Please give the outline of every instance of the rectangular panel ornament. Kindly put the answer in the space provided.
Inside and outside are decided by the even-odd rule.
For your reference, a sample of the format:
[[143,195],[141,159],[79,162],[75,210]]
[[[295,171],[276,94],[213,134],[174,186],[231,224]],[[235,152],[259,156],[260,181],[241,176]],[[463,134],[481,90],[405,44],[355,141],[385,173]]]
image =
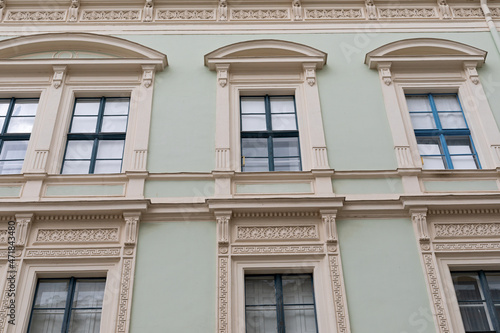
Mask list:
[[363,19],[363,13],[361,9],[342,9],[320,8],[314,9],[305,9],[305,20],[325,20],[346,19]]
[[216,18],[215,10],[208,9],[206,10],[157,10],[156,20],[159,21],[165,20],[166,21],[180,21],[184,20],[189,21],[204,21],[215,20]]
[[309,225],[307,226],[271,226],[259,227],[255,226],[249,227],[245,227],[241,226],[237,228],[237,240],[293,240],[318,239],[318,232],[315,225]]
[[8,11],[5,20],[7,22],[45,22],[62,21],[66,21],[66,11]]
[[88,10],[84,11],[81,17],[81,21],[139,21],[141,17],[141,10]]
[[231,12],[231,20],[290,20],[290,11],[287,9],[232,9]]
[[378,9],[380,18],[414,18],[418,19],[425,18],[438,18],[437,12],[436,12],[435,8],[430,7],[428,8],[382,8]]
[[73,242],[116,242],[119,240],[118,235],[118,228],[108,228],[106,229],[39,229],[37,233],[36,240],[37,242],[50,243]]

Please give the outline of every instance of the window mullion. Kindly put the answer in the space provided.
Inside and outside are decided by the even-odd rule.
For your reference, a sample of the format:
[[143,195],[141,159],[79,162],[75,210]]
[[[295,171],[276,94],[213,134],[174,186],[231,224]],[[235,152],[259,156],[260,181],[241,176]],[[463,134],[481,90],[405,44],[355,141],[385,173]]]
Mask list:
[[440,134],[439,136],[441,144],[443,150],[443,154],[445,155],[446,162],[448,166],[448,169],[454,169],[450,154],[448,148],[445,138],[444,134]]
[[75,278],[71,276],[68,289],[68,294],[66,300],[66,304],[64,316],[63,318],[62,333],[67,333],[69,329],[69,324],[71,312],[73,297],[74,290],[75,286]]
[[1,133],[3,134],[7,133],[7,129],[10,122],[11,117],[13,112],[14,105],[16,100],[15,98],[11,98],[9,105],[8,110],[6,114],[5,119]]
[[92,174],[94,173],[95,166],[96,162],[97,154],[99,139],[96,137],[95,136],[92,151],[89,173]]
[[494,304],[492,299],[491,296],[489,287],[485,272],[482,269],[478,274],[481,285],[481,286],[487,306],[487,310],[490,316],[490,319],[495,332],[500,332],[500,328],[499,326]]
[[440,130],[442,130],[442,126],[441,122],[439,118],[439,114],[438,114],[434,99],[432,94],[428,94],[428,96],[434,119],[436,124],[436,127]]
[[267,139],[268,155],[268,159],[269,171],[274,171],[274,159],[273,152],[272,131],[272,121],[271,112],[270,99],[269,95],[265,95],[265,107],[266,121]]
[[285,333],[284,316],[283,295],[282,280],[282,276],[278,274],[279,275],[275,275],[275,279],[276,299],[276,312],[278,333]]

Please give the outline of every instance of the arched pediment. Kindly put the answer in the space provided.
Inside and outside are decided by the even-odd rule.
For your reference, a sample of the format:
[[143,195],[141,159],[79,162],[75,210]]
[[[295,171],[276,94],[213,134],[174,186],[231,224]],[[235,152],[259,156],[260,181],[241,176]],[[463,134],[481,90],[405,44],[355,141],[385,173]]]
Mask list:
[[241,42],[225,46],[205,55],[205,65],[211,69],[215,69],[215,64],[219,63],[234,64],[253,63],[254,65],[259,63],[263,64],[278,63],[315,63],[318,69],[322,68],[325,63],[326,65],[327,54],[314,48],[301,44],[279,40],[255,40],[251,41]]
[[366,54],[365,63],[372,68],[376,68],[377,64],[381,62],[402,62],[407,63],[412,62],[414,63],[419,62],[424,63],[444,61],[451,62],[476,61],[479,68],[484,62],[487,54],[486,51],[461,43],[449,40],[430,38],[417,38],[398,41],[384,45]]
[[0,60],[13,59],[17,60],[76,59],[132,59],[141,60],[147,62],[153,62],[162,69],[167,65],[167,60],[165,55],[152,49],[130,41],[115,37],[86,33],[52,33],[48,34],[42,34],[19,37],[0,41]]

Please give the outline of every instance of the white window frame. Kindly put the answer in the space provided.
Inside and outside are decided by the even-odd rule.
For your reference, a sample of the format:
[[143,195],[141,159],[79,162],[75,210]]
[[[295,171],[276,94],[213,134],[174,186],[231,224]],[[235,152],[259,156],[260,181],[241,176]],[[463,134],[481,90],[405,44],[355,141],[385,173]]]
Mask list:
[[[415,38],[387,44],[367,54],[365,62],[370,68],[378,69],[387,115],[393,138],[394,147],[398,162],[398,168],[405,169],[422,169],[422,164],[406,102],[405,94],[412,93],[457,93],[461,103],[481,165],[483,169],[492,169],[500,167],[500,132],[497,126],[483,88],[479,79],[477,69],[484,64],[486,57],[486,52],[471,46],[447,40],[428,38]],[[419,52],[415,53],[416,48]]]

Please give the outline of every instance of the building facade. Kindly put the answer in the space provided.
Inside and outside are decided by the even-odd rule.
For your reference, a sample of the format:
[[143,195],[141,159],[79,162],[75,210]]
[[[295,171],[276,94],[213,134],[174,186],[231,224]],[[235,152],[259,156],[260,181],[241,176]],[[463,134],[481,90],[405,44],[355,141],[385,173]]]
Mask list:
[[238,1],[92,0],[48,1],[0,0],[0,289],[0,332],[80,332],[291,333],[401,333],[500,332],[500,106],[500,0],[378,1],[272,0]]

